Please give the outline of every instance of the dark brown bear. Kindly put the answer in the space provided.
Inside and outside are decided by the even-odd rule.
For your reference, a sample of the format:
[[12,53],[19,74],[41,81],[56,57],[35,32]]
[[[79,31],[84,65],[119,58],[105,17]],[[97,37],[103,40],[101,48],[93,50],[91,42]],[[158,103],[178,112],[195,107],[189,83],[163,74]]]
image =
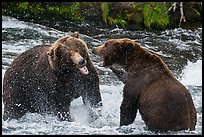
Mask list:
[[107,41],[102,45],[93,49],[93,52],[98,55],[100,55],[103,60],[102,65],[105,66],[109,66],[113,64],[113,63],[117,63],[122,66],[127,72],[127,78],[123,79],[123,81],[125,84],[123,91],[123,100],[120,109],[120,126],[131,124],[134,120],[138,109],[140,113],[149,130],[154,131],[168,131],[191,130],[195,130],[196,120],[196,110],[191,96],[189,92],[174,76],[170,70],[166,65],[161,59],[160,57],[145,50],[137,43],[129,39],[125,38],[123,39],[111,39]]
[[3,81],[3,94],[4,112],[3,119],[5,120],[14,118],[15,119],[22,117],[26,112],[36,112],[42,114],[47,113],[51,113],[57,115],[60,120],[64,120],[71,121],[70,110],[70,105],[71,101],[80,96],[82,96],[83,103],[89,106],[90,114],[94,114],[95,111],[91,111],[92,107],[97,108],[102,105],[101,95],[99,89],[99,80],[98,75],[94,67],[88,54],[87,46],[85,42],[79,38],[79,33],[76,32],[69,36],[65,36],[59,39],[52,45],[39,45],[32,48],[24,52],[20,55],[11,63],[9,67],[5,73]]

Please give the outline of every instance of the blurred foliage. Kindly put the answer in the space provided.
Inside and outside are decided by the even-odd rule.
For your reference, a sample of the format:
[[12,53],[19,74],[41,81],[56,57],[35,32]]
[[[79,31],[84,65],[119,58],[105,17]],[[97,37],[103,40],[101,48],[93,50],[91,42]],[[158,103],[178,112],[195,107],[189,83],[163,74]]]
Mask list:
[[69,18],[72,20],[80,20],[81,18],[79,10],[80,8],[80,3],[78,2],[74,2],[69,5],[63,5],[57,6],[53,5],[47,6],[42,3],[32,2],[13,2],[11,3],[3,3],[2,13],[5,14],[11,15],[12,14],[16,14],[19,16],[24,15],[25,18],[29,16],[29,17],[38,18],[51,19],[49,18],[61,19],[65,19]]
[[169,17],[167,13],[166,13],[168,9],[167,8],[165,5],[165,4],[157,2],[158,3],[152,2],[145,4],[143,9],[144,21],[144,25],[148,28],[150,28],[152,24],[155,24],[161,26],[165,26],[169,24]]
[[109,15],[110,7],[109,9],[109,4],[106,2],[104,2],[101,4],[102,18],[106,25],[110,25],[111,26],[115,25],[116,26],[121,26],[123,27],[128,24],[127,23],[121,16],[119,16],[115,18]]
[[109,12],[109,6],[107,2],[105,2],[101,4],[102,18],[105,23],[106,24],[107,24],[107,20]]
[[[74,21],[81,22],[87,21],[95,23],[97,25],[102,25],[110,27],[126,27],[130,26],[133,28],[142,28],[153,29],[151,28],[164,29],[170,26],[177,26],[180,19],[180,12],[179,1],[177,4],[176,11],[171,11],[167,13],[168,9],[169,9],[173,2],[2,2],[2,15],[6,15],[15,17],[24,20],[41,22],[51,24],[59,24],[56,22],[64,22],[65,25],[68,20]],[[202,8],[201,4],[194,2],[184,2],[184,14],[187,23],[191,21],[194,23],[196,21],[202,21]],[[189,12],[185,12],[185,8],[187,11]]]

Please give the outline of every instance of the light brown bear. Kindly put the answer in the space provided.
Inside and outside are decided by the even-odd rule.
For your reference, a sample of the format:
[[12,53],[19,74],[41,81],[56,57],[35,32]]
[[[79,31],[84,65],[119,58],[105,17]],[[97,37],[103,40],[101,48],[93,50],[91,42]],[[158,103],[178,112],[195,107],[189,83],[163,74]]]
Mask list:
[[97,72],[92,63],[88,53],[88,49],[86,44],[83,40],[79,38],[79,34],[80,33],[76,32],[71,35],[65,36],[57,40],[54,44],[50,45],[39,45],[32,48],[24,52],[15,59],[10,65],[6,71],[4,76],[3,83],[3,94],[4,112],[3,119],[5,120],[14,118],[15,119],[22,117],[26,112],[36,112],[42,114],[47,113],[51,113],[58,116],[59,120],[64,120],[71,121],[70,110],[70,105],[71,101],[78,97],[82,96],[83,103],[88,106],[90,114],[97,117],[92,109],[101,107],[102,103],[101,96],[99,88],[99,78]]
[[131,124],[135,119],[137,111],[138,109],[141,115],[141,116],[149,130],[154,131],[168,131],[191,130],[195,130],[196,120],[196,110],[191,96],[189,92],[184,85],[181,84],[174,76],[170,70],[167,66],[161,59],[158,55],[153,54],[148,51],[144,49],[137,43],[129,39],[126,38],[122,39],[111,39],[105,42],[103,45],[93,48],[94,53],[101,56],[103,66],[109,66],[113,64],[113,63],[117,63],[123,67],[127,72],[127,77],[123,81],[125,84],[123,91],[123,99],[122,103],[120,107],[120,126]]

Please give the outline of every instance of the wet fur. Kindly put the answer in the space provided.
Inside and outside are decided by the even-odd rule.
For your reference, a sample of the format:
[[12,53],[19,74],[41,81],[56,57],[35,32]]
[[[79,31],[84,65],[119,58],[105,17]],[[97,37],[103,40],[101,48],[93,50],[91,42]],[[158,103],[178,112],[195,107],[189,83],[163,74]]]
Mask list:
[[[87,106],[91,115],[95,118],[95,115],[91,108],[100,108],[102,104],[101,99],[101,95],[99,89],[99,80],[98,75],[94,67],[88,54],[87,46],[82,40],[78,38],[78,34],[74,34],[72,35],[63,37],[59,39],[52,45],[39,45],[32,48],[24,52],[15,59],[14,60],[6,71],[4,76],[3,83],[3,93],[4,113],[3,118],[4,120],[11,119],[17,119],[22,117],[25,113],[30,112],[34,112],[42,114],[51,113],[58,116],[59,120],[63,120],[72,121],[70,114],[70,103],[76,98],[82,96],[83,103]],[[70,56],[70,52],[75,52],[85,59],[87,63],[86,65],[89,71],[88,75],[85,75],[80,72],[76,64]],[[66,43],[67,40],[72,42],[70,43]]]
[[[150,53],[150,52],[144,49],[137,43],[129,39],[111,39],[105,42],[104,44],[93,49],[93,53],[100,55],[104,62],[104,66],[110,66],[114,63],[121,65],[127,73],[127,79],[122,80],[125,84],[123,91],[123,100],[120,107],[120,126],[132,124],[136,116],[137,111],[139,111],[143,119],[149,130],[154,131],[166,131],[173,130],[171,131],[188,130],[195,130],[196,120],[196,112],[194,104],[191,96],[188,90],[176,79],[171,71],[158,55]],[[121,78],[120,71],[113,68],[110,68]]]

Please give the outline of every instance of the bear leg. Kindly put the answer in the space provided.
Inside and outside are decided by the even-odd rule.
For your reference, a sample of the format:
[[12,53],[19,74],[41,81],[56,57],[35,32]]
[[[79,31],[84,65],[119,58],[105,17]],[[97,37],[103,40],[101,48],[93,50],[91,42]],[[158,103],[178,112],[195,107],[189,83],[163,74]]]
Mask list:
[[134,121],[136,116],[137,110],[136,99],[126,98],[124,98],[120,107],[120,126],[132,124]]

